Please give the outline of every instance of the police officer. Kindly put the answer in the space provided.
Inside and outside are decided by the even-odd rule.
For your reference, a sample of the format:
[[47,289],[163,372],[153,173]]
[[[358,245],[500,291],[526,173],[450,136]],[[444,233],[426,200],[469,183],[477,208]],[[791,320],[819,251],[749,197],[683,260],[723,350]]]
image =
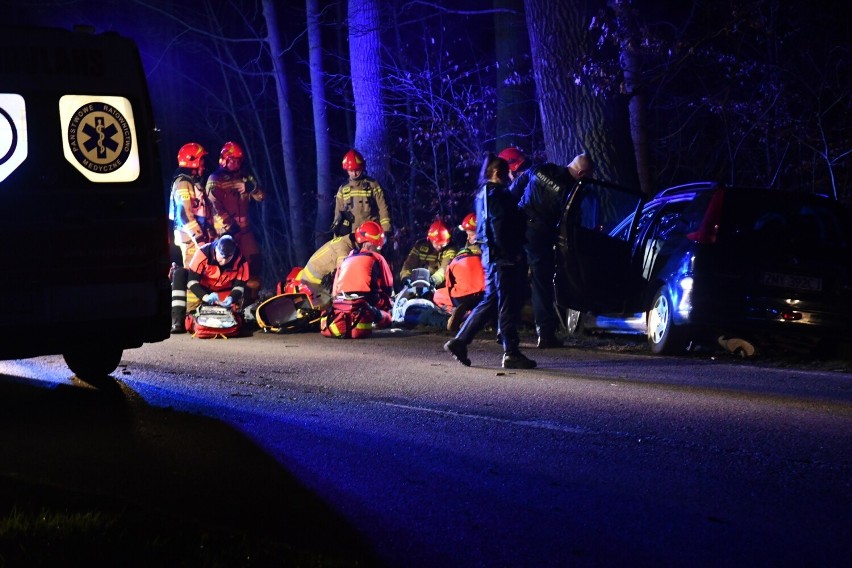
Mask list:
[[444,345],[444,349],[463,365],[470,366],[467,347],[479,331],[496,315],[501,333],[504,350],[502,368],[523,369],[535,368],[536,362],[521,354],[518,327],[526,286],[526,269],[521,236],[524,229],[524,219],[508,189],[508,162],[492,154],[484,161],[480,176],[481,188],[475,199],[476,229],[482,252],[482,261],[486,271],[485,295],[482,301],[474,307],[455,337]]
[[528,172],[529,181],[518,204],[527,218],[526,235],[524,247],[530,270],[532,304],[538,338],[537,346],[542,349],[562,346],[562,341],[557,337],[558,317],[556,313],[553,282],[555,265],[554,249],[558,235],[558,225],[565,201],[578,181],[592,172],[594,167],[592,161],[584,154],[579,154],[566,168],[549,162],[532,168]]

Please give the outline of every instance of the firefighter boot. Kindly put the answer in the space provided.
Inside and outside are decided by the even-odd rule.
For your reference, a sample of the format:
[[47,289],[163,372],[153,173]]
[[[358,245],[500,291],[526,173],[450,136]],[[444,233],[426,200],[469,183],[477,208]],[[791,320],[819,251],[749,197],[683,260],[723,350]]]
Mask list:
[[172,321],[171,330],[172,334],[186,333],[185,323],[186,311],[186,288],[187,274],[186,269],[179,267],[174,270],[172,277],[172,294],[171,317]]
[[185,325],[186,312],[185,308],[172,307],[171,314],[172,323],[171,326],[171,334],[181,334],[186,332]]

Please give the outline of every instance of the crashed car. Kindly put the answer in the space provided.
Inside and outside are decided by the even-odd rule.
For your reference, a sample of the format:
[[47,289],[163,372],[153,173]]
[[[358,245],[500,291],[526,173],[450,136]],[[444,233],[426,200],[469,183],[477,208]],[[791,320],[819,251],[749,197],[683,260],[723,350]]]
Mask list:
[[556,253],[555,282],[557,303],[569,332],[610,331],[646,334],[650,350],[656,354],[676,354],[702,344],[721,344],[754,352],[754,346],[790,343],[830,355],[840,343],[849,343],[852,313],[852,242],[849,213],[835,200],[815,194],[760,188],[731,187],[707,181],[669,188],[649,199],[636,192],[592,180],[578,185],[569,197],[562,217]]

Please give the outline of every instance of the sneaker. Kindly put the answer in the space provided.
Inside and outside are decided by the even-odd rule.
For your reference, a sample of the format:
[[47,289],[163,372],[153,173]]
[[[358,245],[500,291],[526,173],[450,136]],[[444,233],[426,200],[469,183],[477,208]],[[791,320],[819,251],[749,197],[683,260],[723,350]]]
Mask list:
[[564,346],[563,341],[558,338],[555,334],[545,334],[538,337],[537,349],[543,349],[563,347]]
[[534,368],[538,365],[535,361],[528,358],[520,352],[516,352],[512,353],[508,352],[503,354],[502,365],[503,369],[530,369]]
[[451,354],[457,361],[466,366],[471,366],[471,361],[468,357],[467,350],[467,346],[459,340],[454,338],[444,344],[444,350]]
[[457,332],[461,326],[465,316],[469,311],[466,307],[462,306],[457,306],[453,308],[453,309],[447,322],[447,330],[451,332]]

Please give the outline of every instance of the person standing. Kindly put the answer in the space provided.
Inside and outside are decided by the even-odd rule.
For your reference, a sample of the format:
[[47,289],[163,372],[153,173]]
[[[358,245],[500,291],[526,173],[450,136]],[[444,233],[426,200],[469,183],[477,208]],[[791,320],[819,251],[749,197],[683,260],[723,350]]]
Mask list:
[[348,180],[339,187],[335,199],[335,212],[331,230],[337,236],[348,234],[368,220],[380,224],[387,237],[392,230],[391,216],[382,187],[376,179],[366,176],[366,163],[363,156],[356,149],[351,149],[344,155],[342,166],[348,175]]
[[219,168],[208,177],[207,188],[215,213],[215,224],[218,235],[228,234],[233,237],[249,264],[250,275],[247,284],[247,303],[256,301],[261,285],[262,261],[260,249],[251,226],[249,207],[252,202],[262,202],[265,194],[252,175],[244,169],[245,150],[238,144],[230,141],[224,144],[220,152]]
[[485,293],[481,302],[475,306],[454,338],[444,344],[444,349],[463,365],[471,366],[467,348],[475,336],[496,315],[504,349],[501,367],[509,369],[528,369],[536,367],[536,362],[526,357],[519,349],[520,341],[518,330],[526,286],[526,267],[524,261],[523,240],[518,237],[524,233],[524,219],[508,189],[508,162],[491,153],[484,161],[480,175],[480,189],[475,199],[475,204],[477,240],[482,250],[482,261],[485,268]]
[[567,167],[547,163],[531,168],[529,172],[529,181],[518,204],[527,218],[524,250],[530,270],[531,298],[538,340],[537,347],[541,349],[563,346],[556,333],[559,323],[556,311],[553,280],[555,268],[555,247],[558,235],[558,226],[565,202],[578,181],[592,172],[594,168],[592,161],[583,153],[574,158]]
[[174,242],[181,251],[182,266],[186,268],[199,247],[212,241],[217,236],[213,227],[212,207],[203,183],[203,177],[205,169],[204,156],[208,153],[199,143],[189,142],[180,147],[177,157],[178,167],[174,175],[171,187],[169,205],[169,218],[173,223]]

